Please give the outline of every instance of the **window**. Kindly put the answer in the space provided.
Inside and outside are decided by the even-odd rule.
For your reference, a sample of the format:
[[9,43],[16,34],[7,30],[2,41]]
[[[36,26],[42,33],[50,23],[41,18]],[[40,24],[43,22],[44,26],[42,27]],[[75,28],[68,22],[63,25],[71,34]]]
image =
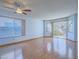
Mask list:
[[68,31],[71,32],[72,32],[73,27],[73,23],[72,20],[68,20]]
[[11,37],[22,36],[24,34],[23,30],[23,26],[25,25],[22,24],[24,20],[15,19],[11,18],[0,17],[0,38]]

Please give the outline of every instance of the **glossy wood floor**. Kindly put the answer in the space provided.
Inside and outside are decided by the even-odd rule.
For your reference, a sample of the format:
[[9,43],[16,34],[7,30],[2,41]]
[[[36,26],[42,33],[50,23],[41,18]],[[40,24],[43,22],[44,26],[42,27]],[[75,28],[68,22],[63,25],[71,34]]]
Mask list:
[[77,59],[77,47],[76,42],[73,42],[65,39],[57,38],[49,38],[45,37],[47,38],[41,38],[28,41],[27,41],[20,43],[6,46],[2,47],[0,47],[0,59]]

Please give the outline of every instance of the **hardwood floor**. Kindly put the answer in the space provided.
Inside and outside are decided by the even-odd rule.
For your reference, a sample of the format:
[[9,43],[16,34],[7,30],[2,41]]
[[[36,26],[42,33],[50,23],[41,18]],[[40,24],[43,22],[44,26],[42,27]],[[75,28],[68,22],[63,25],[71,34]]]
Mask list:
[[47,38],[41,38],[33,40],[23,42],[16,44],[6,46],[0,47],[0,59],[77,59],[77,43],[76,42],[72,42],[65,39],[57,38],[49,38],[45,37]]

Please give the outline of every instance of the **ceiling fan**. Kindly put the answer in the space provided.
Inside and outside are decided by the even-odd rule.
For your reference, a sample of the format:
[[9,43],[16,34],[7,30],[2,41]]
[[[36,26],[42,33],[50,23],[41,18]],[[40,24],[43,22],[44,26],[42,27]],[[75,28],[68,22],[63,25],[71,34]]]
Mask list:
[[4,0],[4,6],[9,9],[14,9],[15,11],[15,13],[27,15],[28,12],[31,12],[31,9],[27,9],[25,3],[25,1],[23,0]]

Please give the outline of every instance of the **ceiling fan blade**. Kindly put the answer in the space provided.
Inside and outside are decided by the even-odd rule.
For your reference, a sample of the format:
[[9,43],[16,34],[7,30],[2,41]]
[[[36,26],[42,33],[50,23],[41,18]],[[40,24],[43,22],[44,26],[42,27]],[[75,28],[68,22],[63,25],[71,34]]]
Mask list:
[[16,1],[14,0],[4,0],[4,4],[3,4],[5,8],[12,9],[16,9],[17,7],[15,4]]
[[4,3],[9,4],[13,4],[15,2],[12,0],[3,0]]
[[27,13],[23,12],[22,13],[22,14],[27,15]]
[[9,5],[7,5],[3,7],[10,9],[15,10],[16,10],[16,7]]
[[26,11],[31,12],[31,10],[29,9],[25,9],[22,11]]

